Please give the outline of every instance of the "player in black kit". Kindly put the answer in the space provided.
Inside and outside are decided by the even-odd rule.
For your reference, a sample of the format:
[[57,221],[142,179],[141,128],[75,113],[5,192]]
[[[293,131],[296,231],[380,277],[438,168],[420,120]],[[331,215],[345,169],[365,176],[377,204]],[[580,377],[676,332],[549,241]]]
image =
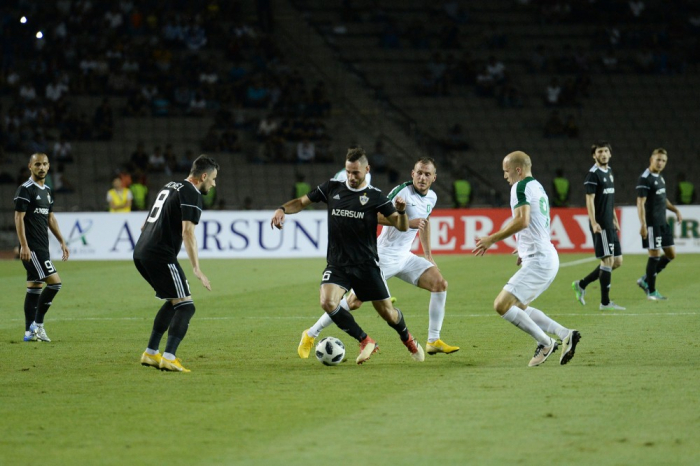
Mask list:
[[[668,160],[667,151],[662,148],[657,148],[652,152],[649,168],[644,171],[640,177],[636,187],[637,195],[637,209],[641,226],[640,231],[643,247],[648,249],[649,256],[646,268],[646,274],[637,281],[638,286],[644,290],[649,300],[667,300],[656,290],[656,277],[675,257],[673,233],[666,220],[666,209],[670,210],[676,214],[678,222],[682,221],[681,213],[667,198],[665,179],[660,175],[664,169]],[[664,256],[660,253],[663,248]]]
[[415,361],[424,361],[424,351],[408,330],[402,312],[392,306],[387,284],[378,265],[377,242],[378,213],[382,214],[391,225],[402,231],[408,231],[408,218],[405,213],[406,203],[401,197],[395,198],[396,207],[376,188],[368,184],[365,178],[370,169],[365,151],[357,147],[348,149],[345,166],[348,181],[328,180],[306,195],[287,202],[276,210],[270,225],[282,230],[286,214],[298,213],[313,202],[325,202],[328,206],[328,235],[327,266],[323,273],[320,290],[321,306],[338,327],[360,342],[360,352],[356,360],[357,365],[367,361],[378,348],[377,343],[364,332],[356,322],[351,313],[339,305],[344,294],[352,288],[360,301],[372,301],[376,310],[389,325],[396,330]]
[[[166,301],[156,315],[147,348],[141,358],[141,365],[158,368],[164,371],[191,372],[182,366],[180,359],[175,356],[177,348],[187,332],[189,322],[196,311],[186,278],[177,258],[183,242],[195,275],[207,290],[211,290],[209,280],[200,269],[196,239],[194,231],[202,213],[202,194],[206,194],[216,183],[219,166],[213,159],[202,154],[193,163],[189,176],[181,182],[169,182],[159,192],[144,224],[133,254],[133,258],[137,269],[156,292],[156,297]],[[167,329],[168,338],[162,357],[159,351],[159,343]]]
[[601,259],[601,263],[596,269],[583,279],[572,283],[572,287],[576,294],[576,299],[585,306],[585,292],[587,285],[600,278],[601,294],[600,310],[625,310],[625,308],[614,303],[609,297],[612,271],[622,265],[622,253],[618,237],[619,224],[614,205],[614,196],[615,192],[613,171],[609,164],[611,157],[611,145],[606,141],[598,141],[592,145],[591,152],[596,163],[590,170],[584,182],[586,193],[586,203],[590,225],[590,229],[593,236],[596,259]]
[[[42,153],[34,153],[29,161],[30,178],[18,188],[14,197],[15,209],[15,225],[20,245],[20,257],[27,272],[27,285],[24,305],[25,327],[24,341],[39,341],[50,342],[44,327],[44,318],[54,298],[63,285],[57,271],[50,259],[48,230],[49,228],[60,244],[63,262],[69,258],[69,251],[60,231],[58,223],[53,213],[54,200],[50,188],[44,184],[50,166],[48,156]],[[41,287],[45,281],[47,287]]]

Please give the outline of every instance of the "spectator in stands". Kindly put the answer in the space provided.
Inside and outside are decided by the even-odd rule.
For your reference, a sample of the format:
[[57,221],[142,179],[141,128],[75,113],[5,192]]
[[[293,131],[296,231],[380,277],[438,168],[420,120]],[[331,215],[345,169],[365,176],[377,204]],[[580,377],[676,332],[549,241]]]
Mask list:
[[239,152],[242,150],[240,145],[238,133],[231,128],[226,128],[221,135],[219,146],[221,151],[226,152],[232,153]]
[[216,152],[220,150],[220,140],[219,135],[214,125],[211,125],[207,133],[201,142],[201,147],[204,152]]
[[58,141],[54,144],[53,151],[53,155],[52,159],[61,162],[73,162],[72,151],[72,146],[70,142],[68,142],[63,134],[61,134]]
[[307,194],[311,191],[311,185],[305,181],[305,176],[303,173],[297,172],[295,176],[296,180],[292,192],[292,197],[297,198]]
[[65,175],[65,167],[63,163],[58,163],[57,168],[52,175],[52,184],[53,182],[52,190],[56,193],[73,193],[75,190],[72,184],[69,179]]
[[34,86],[32,82],[28,82],[22,84],[19,89],[19,97],[25,101],[32,101],[36,99],[36,91]]
[[149,208],[148,196],[149,191],[145,175],[139,171],[134,172],[134,182],[129,187],[133,197],[132,202],[132,211],[143,211]]
[[144,173],[147,171],[149,161],[149,157],[145,150],[144,142],[140,141],[137,144],[136,150],[131,154],[130,160],[130,164],[135,171],[137,169]]
[[149,158],[148,165],[148,171],[151,173],[161,173],[166,172],[166,168],[167,166],[165,157],[160,146],[156,146],[152,154]]
[[545,105],[552,107],[560,105],[560,98],[562,90],[561,86],[557,78],[552,78],[549,84],[546,89],[545,98]]
[[472,189],[471,184],[467,181],[466,177],[462,176],[454,180],[452,187],[452,191],[453,205],[454,208],[466,208],[471,204],[472,200]]
[[302,164],[314,162],[315,158],[315,146],[314,142],[312,142],[305,138],[297,144],[296,155],[296,159],[297,163],[302,163]]
[[486,70],[496,84],[501,84],[505,80],[506,74],[506,68],[503,62],[499,60],[497,60],[495,56],[491,55],[486,66]]
[[178,172],[185,173],[189,173],[189,172],[196,157],[195,156],[193,150],[188,149],[184,153],[182,157],[178,162]]
[[197,91],[194,94],[189,104],[187,113],[191,116],[203,116],[206,110],[207,103],[203,96],[201,92]]
[[271,113],[262,118],[258,126],[257,133],[257,137],[258,141],[263,142],[268,140],[272,135],[276,133],[279,127],[278,123]]
[[187,48],[191,51],[198,51],[207,44],[207,38],[206,33],[204,29],[197,21],[193,20],[188,27],[185,32],[185,44]]
[[619,61],[616,55],[614,50],[612,48],[608,48],[601,56],[601,61],[604,71],[610,72],[614,72],[618,71]]
[[477,95],[483,97],[490,97],[494,96],[496,84],[491,74],[484,68],[476,75],[476,83],[475,90]]
[[564,171],[561,167],[555,170],[555,177],[552,183],[552,205],[556,207],[565,207],[569,205],[570,184],[568,179],[564,175]]
[[695,193],[694,186],[692,182],[686,180],[686,176],[684,172],[680,172],[677,177],[677,187],[676,204],[681,205],[692,205],[695,199]]
[[54,103],[60,100],[68,91],[68,87],[63,83],[62,83],[58,77],[55,77],[52,81],[48,83],[45,89],[45,95],[46,99]]
[[112,182],[112,188],[107,192],[106,201],[109,206],[109,212],[114,213],[119,213],[130,212],[133,199],[133,195],[130,190],[124,187],[121,178],[118,176],[114,176]]
[[163,156],[166,162],[165,173],[171,174],[177,170],[177,156],[175,155],[173,147],[171,143],[167,143],[164,151]]

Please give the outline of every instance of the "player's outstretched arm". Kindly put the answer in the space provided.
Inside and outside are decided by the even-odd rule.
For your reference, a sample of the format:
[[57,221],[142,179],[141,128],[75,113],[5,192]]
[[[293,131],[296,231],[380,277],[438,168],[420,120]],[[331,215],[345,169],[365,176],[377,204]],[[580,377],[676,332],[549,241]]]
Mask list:
[[200,270],[197,245],[195,233],[195,224],[185,219],[182,223],[182,229],[183,243],[189,259],[193,268],[194,275],[201,281],[203,286],[208,290],[211,291],[211,286],[209,280],[204,273]]
[[52,211],[49,215],[48,224],[49,228],[58,241],[59,241],[62,252],[62,260],[64,261],[68,260],[70,254],[66,244],[63,238],[57,221]]
[[271,220],[271,228],[275,228],[282,229],[283,227],[285,216],[287,214],[294,214],[299,212],[312,203],[306,194],[304,196],[289,201],[276,209]]
[[489,248],[494,244],[517,233],[522,230],[528,227],[530,220],[530,204],[525,204],[515,209],[513,218],[499,231],[491,235],[481,238],[477,238],[476,245],[472,252],[477,256],[483,256]]

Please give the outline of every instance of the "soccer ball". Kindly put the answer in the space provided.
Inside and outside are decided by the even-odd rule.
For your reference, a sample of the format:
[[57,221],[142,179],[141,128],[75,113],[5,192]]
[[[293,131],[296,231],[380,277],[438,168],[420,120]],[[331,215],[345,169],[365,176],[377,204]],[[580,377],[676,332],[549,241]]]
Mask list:
[[345,348],[343,344],[339,339],[332,337],[325,337],[316,345],[315,354],[318,360],[323,364],[329,366],[336,365],[342,362],[345,356]]

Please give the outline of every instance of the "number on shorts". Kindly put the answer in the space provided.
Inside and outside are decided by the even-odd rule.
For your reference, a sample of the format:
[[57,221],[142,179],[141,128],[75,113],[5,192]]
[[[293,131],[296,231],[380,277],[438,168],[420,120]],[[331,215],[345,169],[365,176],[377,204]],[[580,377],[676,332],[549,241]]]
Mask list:
[[48,272],[51,273],[55,272],[55,268],[51,261],[50,260],[46,260],[44,263],[45,266]]
[[328,281],[330,278],[332,271],[325,271],[322,278],[322,281]]
[[662,238],[661,236],[657,236],[655,239],[655,245],[656,249],[661,249],[662,247]]
[[539,203],[540,210],[542,214],[546,217],[546,227],[549,227],[550,220],[549,211],[549,207],[548,200],[545,198],[540,198]]
[[155,201],[152,209],[147,220],[147,222],[151,223],[156,222],[160,215],[162,211],[162,207],[165,201],[169,195],[171,191],[163,189],[158,195]]

